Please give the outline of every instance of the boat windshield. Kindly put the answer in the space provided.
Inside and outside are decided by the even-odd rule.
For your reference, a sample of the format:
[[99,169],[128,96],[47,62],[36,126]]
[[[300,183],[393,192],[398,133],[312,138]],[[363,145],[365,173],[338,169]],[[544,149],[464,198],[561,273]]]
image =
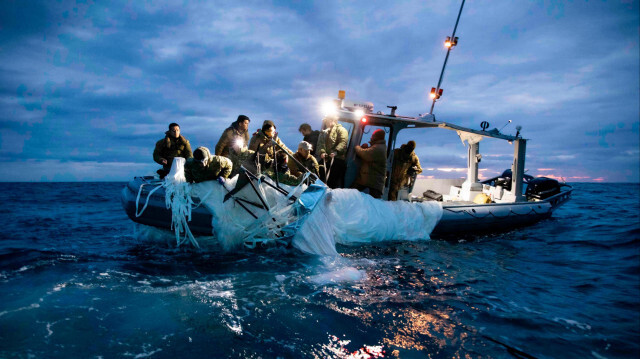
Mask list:
[[[339,124],[345,128],[347,130],[348,134],[348,140],[350,140],[351,139],[354,127],[354,125],[352,122],[348,121],[339,120]],[[324,130],[324,127],[323,128]]]

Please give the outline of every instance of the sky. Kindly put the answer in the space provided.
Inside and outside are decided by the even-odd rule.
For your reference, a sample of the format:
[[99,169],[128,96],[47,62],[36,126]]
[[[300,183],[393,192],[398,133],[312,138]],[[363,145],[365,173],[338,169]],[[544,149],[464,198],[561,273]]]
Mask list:
[[[177,122],[194,149],[199,145],[214,148],[223,130],[241,114],[251,117],[250,132],[258,130],[265,119],[275,121],[280,138],[292,149],[302,139],[297,130],[303,121],[320,128],[323,103],[345,89],[348,99],[373,102],[375,111],[388,111],[386,106],[395,104],[399,115],[414,116],[430,112],[429,90],[437,84],[446,52],[442,42],[452,33],[461,1],[170,1],[33,1],[3,0],[0,4],[0,181],[127,181],[137,175],[153,174],[159,166],[152,161],[153,144],[163,137],[169,122]],[[451,52],[442,84],[444,93],[433,109],[437,120],[479,129],[481,121],[512,135],[519,124],[527,141],[527,174],[559,178],[571,182],[640,182],[640,98],[639,1],[585,1],[467,0],[457,29],[458,45]],[[466,150],[454,131],[424,130],[398,135],[401,140],[415,139],[425,178],[453,178],[465,176]],[[504,141],[482,140],[481,178],[493,177],[510,166],[514,149]]]

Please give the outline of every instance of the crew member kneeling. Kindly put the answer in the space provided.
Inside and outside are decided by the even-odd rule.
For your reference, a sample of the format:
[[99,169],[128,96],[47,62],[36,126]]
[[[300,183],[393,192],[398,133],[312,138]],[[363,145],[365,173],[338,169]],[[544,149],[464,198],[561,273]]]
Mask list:
[[193,182],[197,183],[210,180],[218,180],[221,184],[224,183],[224,179],[228,178],[232,171],[232,162],[227,157],[221,156],[211,155],[209,149],[205,147],[198,147],[193,154],[193,158],[187,159],[185,166],[185,177],[187,182],[193,183]]

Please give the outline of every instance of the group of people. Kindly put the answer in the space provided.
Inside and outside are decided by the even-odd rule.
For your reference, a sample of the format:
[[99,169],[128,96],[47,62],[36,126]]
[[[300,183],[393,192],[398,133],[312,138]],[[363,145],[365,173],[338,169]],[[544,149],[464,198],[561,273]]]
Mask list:
[[[215,148],[213,155],[207,147],[201,146],[192,152],[190,143],[180,132],[180,126],[176,123],[171,123],[165,137],[157,142],[153,155],[154,161],[163,167],[156,172],[163,178],[169,173],[174,157],[187,158],[184,168],[186,180],[191,183],[212,180],[221,182],[239,173],[242,166],[253,169],[252,165],[263,166],[265,174],[281,183],[289,185],[298,185],[303,179],[306,172],[311,172],[323,180],[330,188],[343,188],[346,169],[346,158],[348,143],[348,131],[334,118],[326,118],[323,131],[314,131],[309,124],[302,124],[298,131],[304,136],[295,153],[286,146],[277,135],[275,123],[269,120],[264,121],[261,128],[250,137],[249,132],[250,118],[241,114],[222,134]],[[369,142],[355,147],[356,155],[361,161],[361,168],[352,187],[367,192],[375,198],[381,198],[386,176],[386,143],[384,130],[379,129],[374,131]],[[394,163],[390,185],[389,200],[396,200],[398,190],[404,185],[411,176],[422,172],[418,158],[414,152],[416,142],[410,141],[394,151]]]
[[[240,115],[222,134],[212,154],[207,147],[201,146],[192,152],[190,143],[180,132],[180,126],[176,123],[171,123],[165,137],[157,142],[153,154],[154,161],[163,167],[156,172],[163,178],[170,172],[174,157],[182,157],[186,159],[184,169],[185,177],[188,182],[196,183],[211,180],[217,180],[221,182],[239,173],[242,165],[251,167],[250,162],[256,162],[262,164],[266,174],[273,178],[277,177],[280,183],[291,185],[299,184],[308,170],[318,176],[319,172],[318,161],[310,154],[314,147],[309,143],[305,141],[300,142],[297,152],[293,153],[278,137],[275,124],[269,120],[264,121],[262,128],[254,133],[250,138],[248,130],[251,119],[244,115]],[[289,156],[293,157],[296,161],[289,161]]]

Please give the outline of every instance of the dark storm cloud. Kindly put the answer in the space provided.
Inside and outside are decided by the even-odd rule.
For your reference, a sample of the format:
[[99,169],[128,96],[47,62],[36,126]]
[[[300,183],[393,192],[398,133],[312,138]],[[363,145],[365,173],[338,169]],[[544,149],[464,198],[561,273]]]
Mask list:
[[[258,129],[264,119],[276,120],[281,138],[292,148],[300,139],[297,129],[302,121],[320,127],[320,103],[345,88],[348,98],[372,101],[378,111],[397,104],[399,113],[412,116],[429,111],[428,90],[437,83],[444,55],[442,40],[450,34],[459,5],[457,1],[419,2],[271,2],[186,2],[182,1],[111,3],[3,1],[0,13],[0,155],[4,180],[122,180],[152,171],[151,153],[155,142],[162,137],[168,122],[177,121],[194,146],[214,147],[222,130],[241,113],[252,117],[251,130]],[[523,136],[529,138],[527,168],[536,175],[564,176],[570,180],[638,181],[638,114],[639,109],[638,3],[634,1],[517,2],[480,0],[466,3],[458,31],[460,43],[452,52],[443,85],[446,93],[434,110],[438,119],[477,128],[482,120],[498,128],[512,120],[503,132],[514,134],[516,125],[523,125]],[[417,136],[422,164],[434,177],[462,177],[466,151],[455,134]],[[484,176],[500,172],[509,165],[512,146],[482,141]]]

